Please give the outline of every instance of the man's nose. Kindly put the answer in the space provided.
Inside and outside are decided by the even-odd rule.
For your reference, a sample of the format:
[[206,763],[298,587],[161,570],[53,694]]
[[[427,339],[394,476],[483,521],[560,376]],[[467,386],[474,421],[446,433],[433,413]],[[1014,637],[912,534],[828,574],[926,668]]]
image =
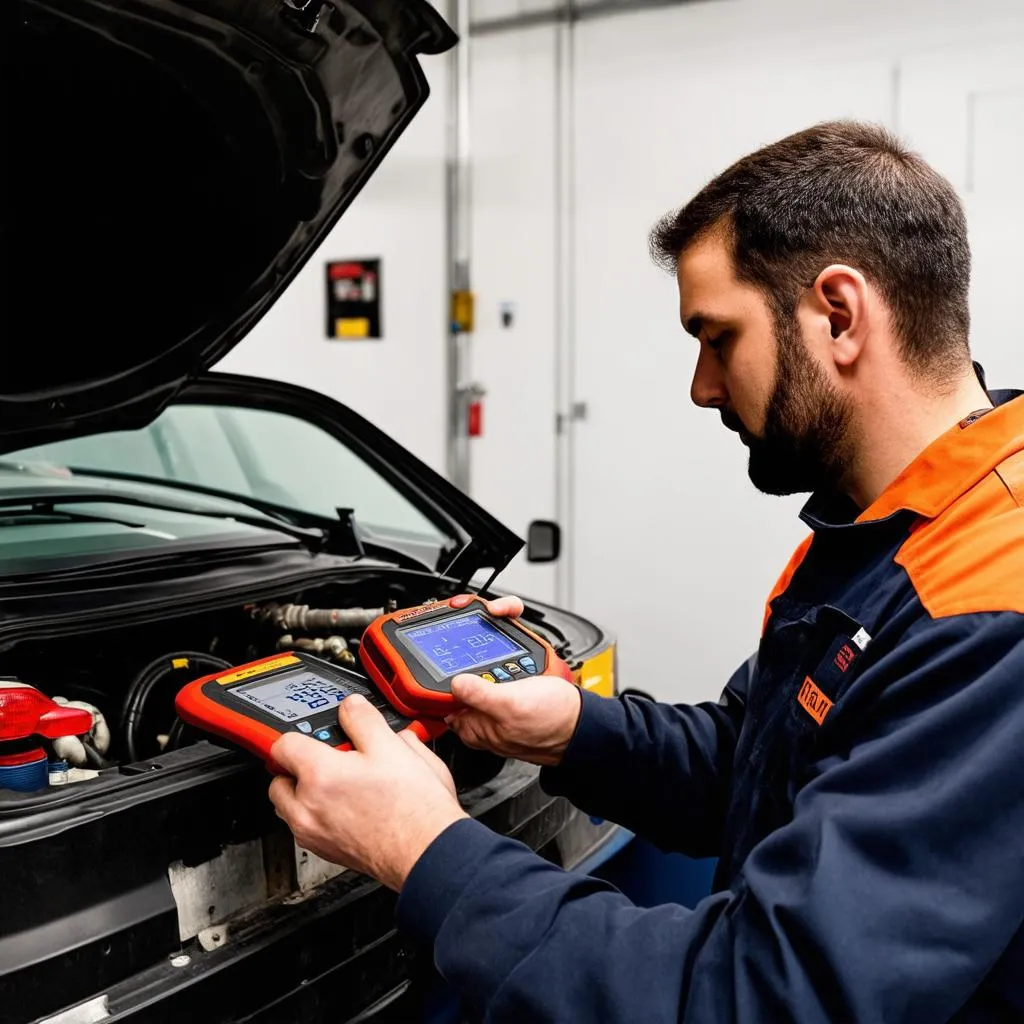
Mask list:
[[702,345],[691,385],[691,400],[698,406],[704,408],[719,408],[726,405],[728,396],[723,377],[716,361],[708,350]]

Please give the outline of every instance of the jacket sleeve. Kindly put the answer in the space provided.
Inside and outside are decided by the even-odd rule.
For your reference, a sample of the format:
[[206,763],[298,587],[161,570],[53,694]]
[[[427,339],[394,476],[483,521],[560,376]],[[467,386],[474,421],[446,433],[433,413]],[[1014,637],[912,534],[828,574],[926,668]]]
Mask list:
[[966,1002],[1012,940],[1024,917],[1024,754],[1024,628],[1021,615],[1002,613],[966,624],[954,619],[932,624],[862,673],[843,700],[860,690],[860,726],[842,755],[818,761],[814,776],[796,796],[793,819],[756,845],[729,889],[708,897],[692,911],[674,905],[641,910],[602,881],[560,870],[508,838],[498,837],[475,821],[458,822],[434,841],[411,873],[398,902],[399,925],[435,942],[435,961],[442,975],[461,991],[469,1009],[490,1022],[578,1020],[765,1024],[784,1020],[902,1024],[947,1021]]
[[575,735],[560,765],[541,771],[541,784],[547,793],[566,797],[581,810],[624,826],[663,849],[698,857],[716,856],[727,807],[736,742],[742,723],[749,683],[756,668],[756,654],[733,674],[719,701],[693,705],[669,705],[635,697],[603,698],[584,691],[582,711]]

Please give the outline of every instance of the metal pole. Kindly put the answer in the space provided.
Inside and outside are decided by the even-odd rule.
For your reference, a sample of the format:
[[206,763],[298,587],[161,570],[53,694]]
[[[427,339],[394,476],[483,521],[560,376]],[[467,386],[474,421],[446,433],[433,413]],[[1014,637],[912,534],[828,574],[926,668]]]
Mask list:
[[470,339],[473,328],[473,302],[470,267],[471,259],[470,128],[469,88],[470,82],[470,0],[450,0],[450,23],[461,39],[450,55],[448,146],[448,198],[447,206],[449,265],[449,313],[447,355],[448,418],[447,455],[447,472],[452,482],[467,494],[470,487],[470,463],[468,418],[470,405],[482,396],[482,389],[470,382]]
[[[575,491],[575,395],[576,389],[575,268],[576,242],[575,190],[575,39],[573,20],[567,15],[556,28],[555,51],[555,132],[554,145],[556,218],[555,223],[556,289],[556,395],[557,421],[556,454],[556,518],[564,532],[563,553],[556,568],[556,599],[561,606],[572,607],[574,602],[574,562],[576,527]],[[563,11],[568,15],[573,0],[563,0]]]

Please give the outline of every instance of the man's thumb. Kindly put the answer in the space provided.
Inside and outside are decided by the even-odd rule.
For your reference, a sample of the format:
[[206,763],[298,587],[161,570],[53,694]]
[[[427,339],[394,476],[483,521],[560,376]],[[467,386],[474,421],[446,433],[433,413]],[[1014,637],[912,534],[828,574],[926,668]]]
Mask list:
[[464,706],[485,712],[496,707],[499,697],[496,684],[487,682],[478,676],[464,674],[455,677],[452,681],[452,695]]

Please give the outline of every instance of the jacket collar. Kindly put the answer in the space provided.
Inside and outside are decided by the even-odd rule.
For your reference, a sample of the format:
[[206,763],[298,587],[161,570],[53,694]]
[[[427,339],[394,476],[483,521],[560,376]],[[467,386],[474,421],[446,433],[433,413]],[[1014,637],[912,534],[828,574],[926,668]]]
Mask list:
[[888,521],[902,512],[934,519],[1009,457],[1024,449],[1024,391],[995,391],[988,394],[995,408],[978,419],[969,418],[952,427],[921,452],[867,509],[859,511],[847,497],[830,494],[814,494],[804,507],[800,517],[815,530]]

